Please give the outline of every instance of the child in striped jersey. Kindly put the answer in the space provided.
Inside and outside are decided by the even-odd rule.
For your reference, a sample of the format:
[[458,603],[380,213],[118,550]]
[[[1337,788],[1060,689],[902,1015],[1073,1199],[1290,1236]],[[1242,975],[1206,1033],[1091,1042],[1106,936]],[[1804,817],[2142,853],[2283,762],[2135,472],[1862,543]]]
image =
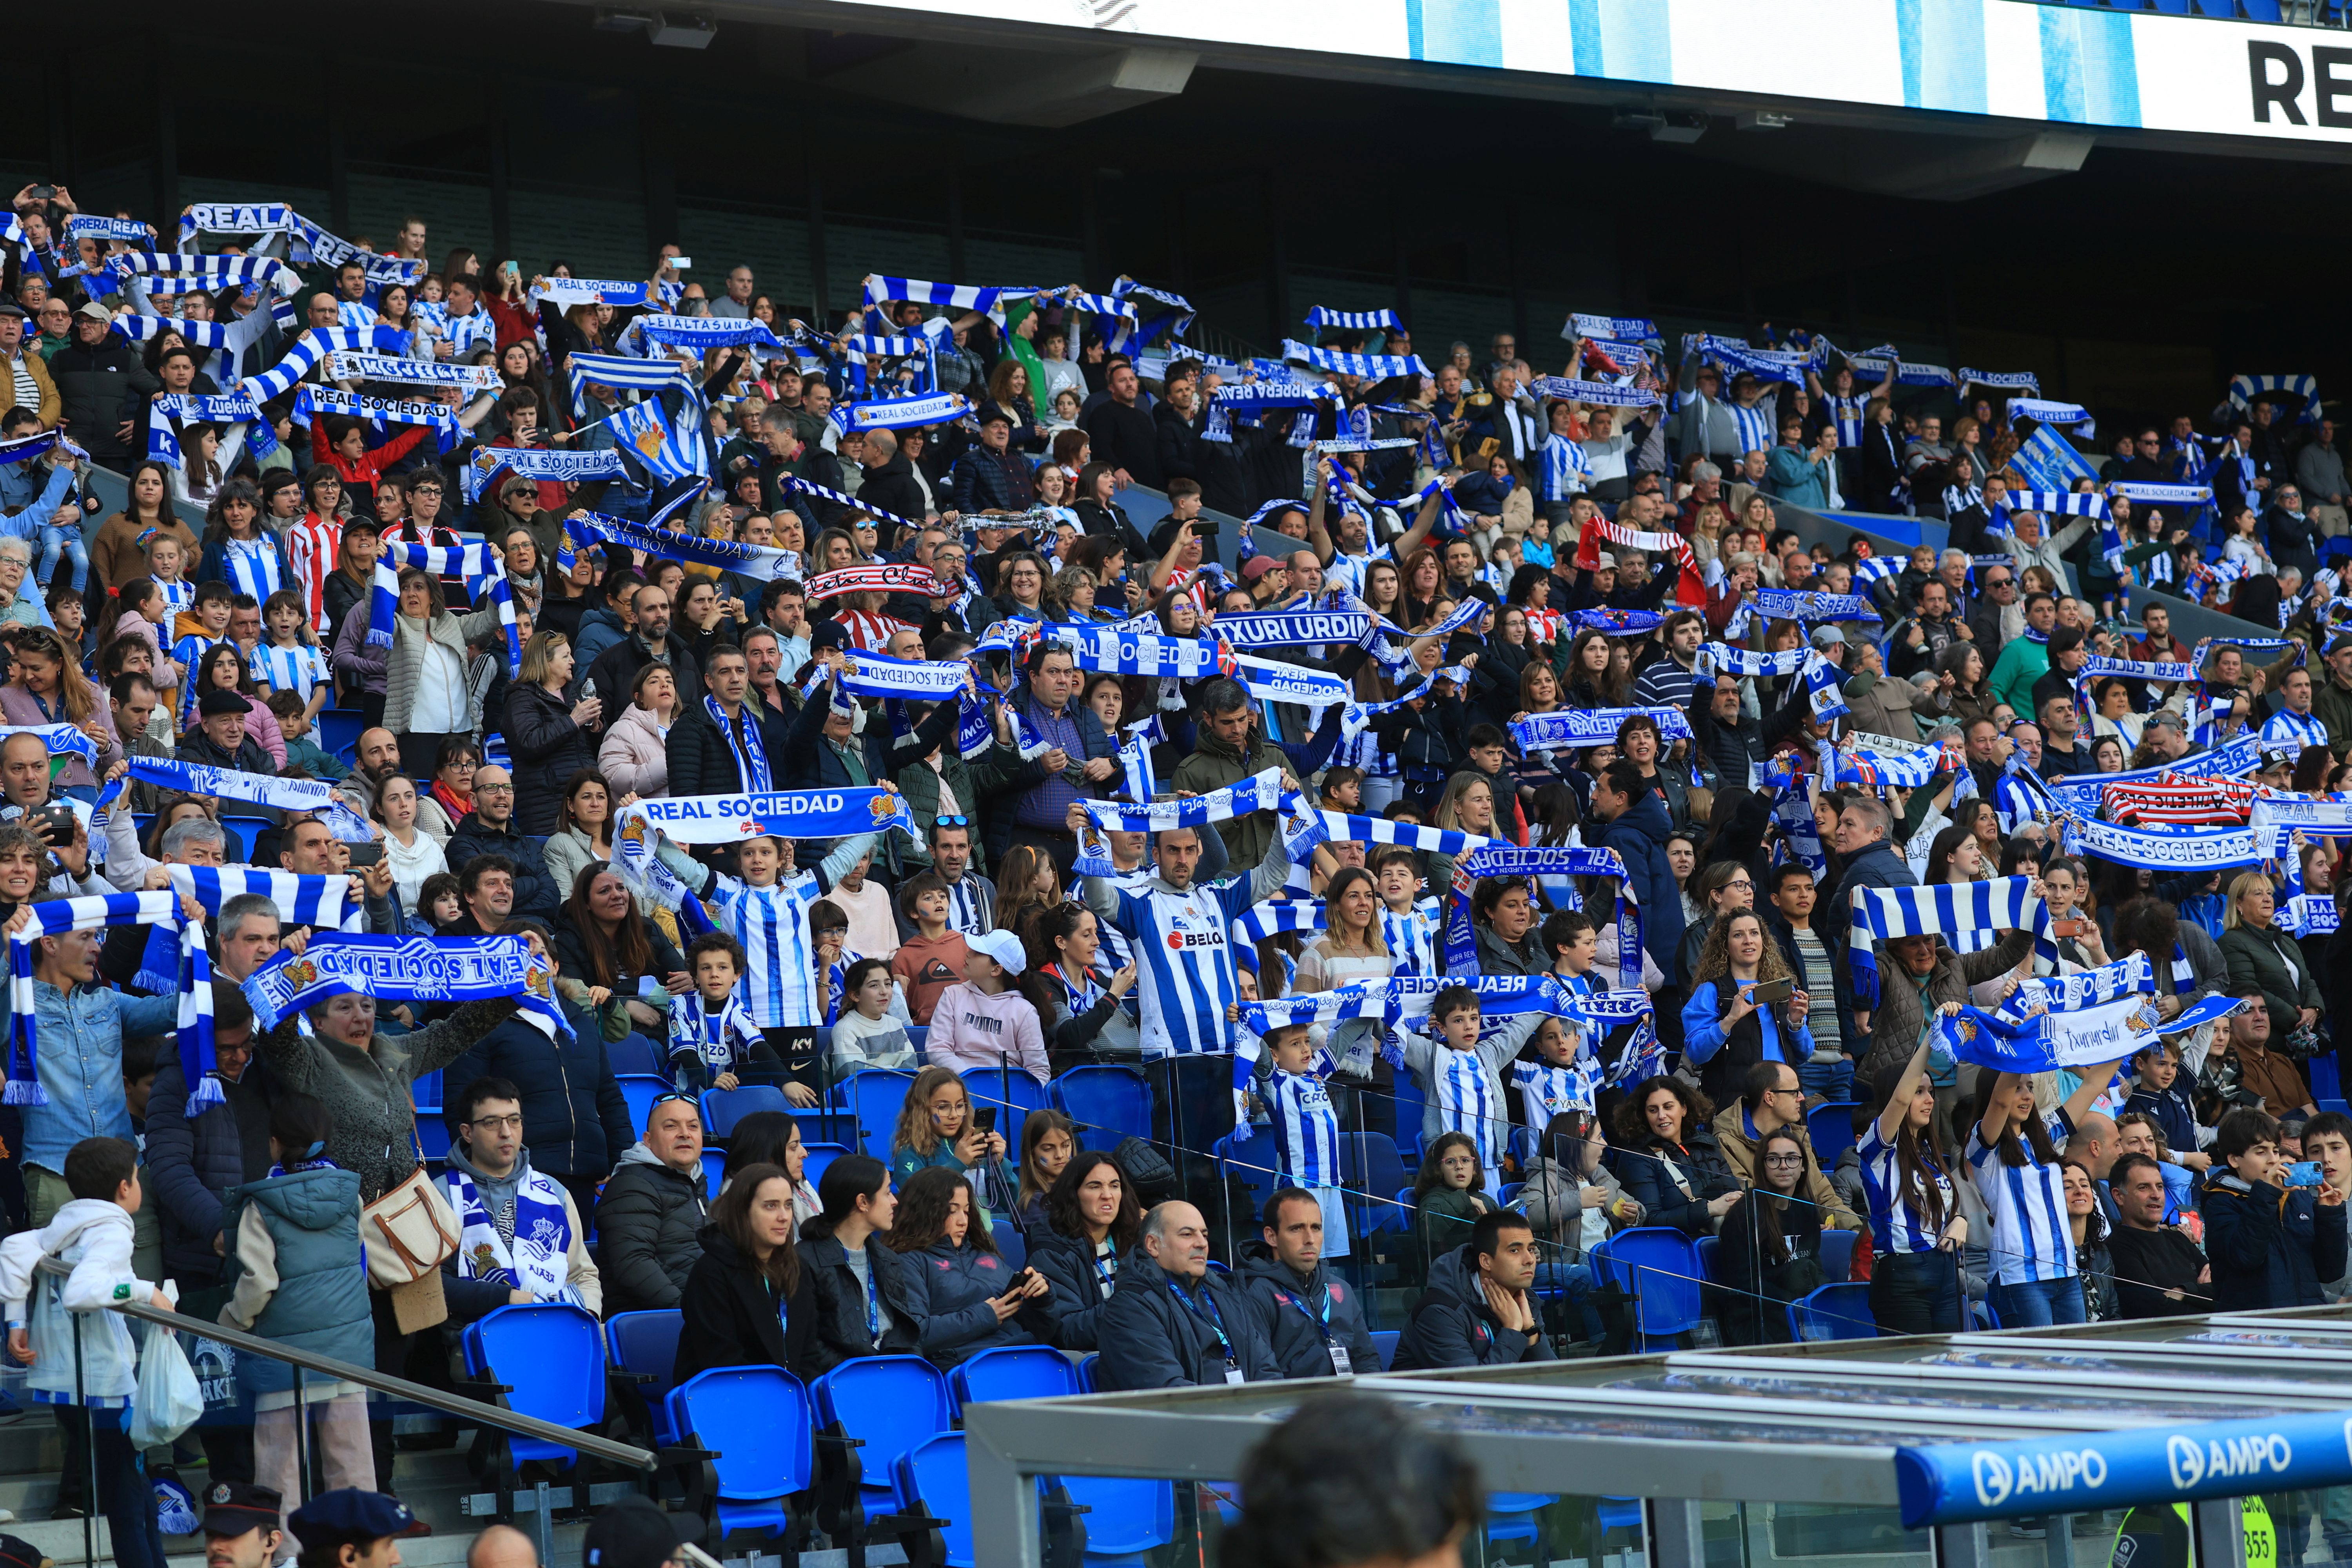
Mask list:
[[1376,876],[1382,905],[1381,917],[1389,951],[1394,959],[1396,974],[1433,975],[1440,972],[1435,961],[1434,943],[1437,923],[1433,909],[1424,910],[1416,900],[1423,879],[1414,851],[1402,845],[1381,848],[1370,863]]
[[694,988],[672,998],[668,1017],[668,1055],[674,1080],[680,1089],[697,1092],[706,1089],[730,1090],[738,1087],[756,1061],[765,1080],[782,1077],[782,1067],[737,992],[747,962],[743,945],[723,931],[709,931],[696,939],[685,954]]
[[747,954],[742,984],[751,1016],[783,1064],[786,1099],[803,1107],[816,1105],[814,1041],[819,1003],[809,911],[833,882],[875,847],[874,834],[842,839],[816,869],[794,873],[792,841],[767,835],[744,839],[736,846],[740,879],[715,873],[705,890],[717,927],[736,938]]
[[1586,1049],[1589,1032],[1582,1017],[1542,1017],[1535,1035],[1536,1059],[1513,1062],[1508,1081],[1518,1092],[1518,1124],[1539,1134],[1556,1116],[1572,1112],[1592,1113],[1596,1087],[1602,1074],[1599,1059]]
[[1509,1017],[1490,1038],[1481,1040],[1483,1012],[1476,992],[1456,984],[1438,992],[1431,1006],[1429,1036],[1397,1030],[1391,1037],[1400,1043],[1384,1051],[1392,1065],[1412,1072],[1423,1085],[1426,1103],[1423,1130],[1425,1142],[1450,1131],[1464,1134],[1475,1145],[1487,1191],[1500,1191],[1500,1158],[1509,1125],[1499,1073],[1547,1016],[1534,1011]]
[[254,651],[251,661],[254,673],[271,692],[293,691],[303,697],[305,720],[313,719],[326,706],[331,689],[326,656],[318,644],[299,595],[283,590],[272,595],[262,607],[266,641]]
[[[1307,1025],[1289,1025],[1273,1030],[1264,1040],[1273,1066],[1263,1092],[1275,1141],[1277,1169],[1286,1184],[1313,1193],[1322,1211],[1324,1226],[1323,1257],[1344,1257],[1349,1249],[1339,1171],[1339,1124],[1324,1083],[1338,1068],[1329,1053],[1313,1044]],[[1244,1120],[1236,1126],[1235,1139],[1249,1137],[1249,1123]]]

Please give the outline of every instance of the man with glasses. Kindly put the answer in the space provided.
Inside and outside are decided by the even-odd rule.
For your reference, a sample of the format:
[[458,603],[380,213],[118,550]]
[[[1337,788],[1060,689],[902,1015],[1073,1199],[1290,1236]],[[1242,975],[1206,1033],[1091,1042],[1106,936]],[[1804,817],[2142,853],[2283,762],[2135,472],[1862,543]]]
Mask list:
[[1769,1134],[1785,1130],[1803,1145],[1803,1174],[1794,1189],[1799,1197],[1818,1206],[1822,1229],[1861,1230],[1864,1227],[1825,1177],[1811,1149],[1804,1119],[1805,1095],[1797,1068],[1786,1061],[1766,1061],[1748,1068],[1740,1097],[1716,1115],[1712,1127],[1727,1162],[1747,1185],[1759,1188],[1764,1182],[1758,1156],[1759,1146]]
[[441,1185],[462,1230],[457,1253],[443,1266],[443,1285],[453,1325],[477,1320],[504,1305],[564,1300],[600,1314],[603,1285],[570,1191],[555,1178],[534,1170],[524,1147],[521,1092],[508,1079],[482,1076],[463,1088],[454,1113],[457,1141],[450,1149]]
[[1980,595],[1969,616],[1970,637],[1986,660],[1988,676],[2002,647],[2023,636],[2027,622],[2015,567],[2005,563],[1986,567],[1976,574]]
[[477,770],[474,785],[474,810],[458,821],[446,848],[446,863],[464,879],[467,865],[478,856],[496,856],[510,862],[511,910],[498,911],[498,920],[482,925],[481,931],[444,934],[482,934],[510,915],[551,919],[570,889],[557,888],[545,861],[546,838],[520,833],[514,819],[515,788],[509,769],[486,764]]

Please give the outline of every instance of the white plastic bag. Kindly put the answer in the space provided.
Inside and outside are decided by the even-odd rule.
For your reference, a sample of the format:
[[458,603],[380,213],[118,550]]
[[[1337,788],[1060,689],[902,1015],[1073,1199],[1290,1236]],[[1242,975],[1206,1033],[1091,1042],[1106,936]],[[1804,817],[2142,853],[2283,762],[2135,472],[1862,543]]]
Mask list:
[[151,1323],[141,1355],[128,1436],[134,1448],[147,1448],[172,1444],[201,1417],[205,1408],[201,1386],[174,1331]]

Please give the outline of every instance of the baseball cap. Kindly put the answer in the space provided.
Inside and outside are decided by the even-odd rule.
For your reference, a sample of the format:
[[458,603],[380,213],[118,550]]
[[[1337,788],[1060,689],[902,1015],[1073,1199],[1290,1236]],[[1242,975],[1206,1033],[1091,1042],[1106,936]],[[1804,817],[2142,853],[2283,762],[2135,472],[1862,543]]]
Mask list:
[[1598,552],[1595,570],[1616,570],[1617,563],[1613,553],[1607,552]]
[[1811,636],[1811,642],[1817,647],[1841,647],[1845,645],[1847,640],[1841,629],[1833,625],[1824,625],[1815,628]]
[[407,1534],[416,1521],[409,1508],[396,1498],[379,1492],[346,1487],[318,1494],[290,1515],[288,1523],[297,1535],[313,1534],[355,1540],[376,1540]]
[[679,1545],[699,1532],[698,1521],[668,1513],[641,1495],[627,1496],[598,1511],[587,1525],[583,1546],[584,1568],[656,1568],[677,1557]]
[[1240,574],[1242,580],[1245,583],[1254,583],[1281,565],[1274,558],[1265,555],[1256,555],[1243,565]]
[[111,312],[103,305],[94,300],[85,302],[76,313],[100,321],[111,322]]
[[[281,1493],[272,1489],[251,1483],[222,1481],[207,1489],[202,1528],[205,1533],[224,1536],[238,1536],[257,1528],[268,1530],[278,1528],[282,1504]],[[0,1563],[5,1563],[5,1549],[0,1549]],[[5,1537],[0,1537],[0,1547],[5,1545]]]
[[974,936],[969,934],[965,939],[968,948],[982,952],[993,960],[1009,973],[1019,974],[1025,967],[1025,953],[1019,939],[1008,931],[993,931]]

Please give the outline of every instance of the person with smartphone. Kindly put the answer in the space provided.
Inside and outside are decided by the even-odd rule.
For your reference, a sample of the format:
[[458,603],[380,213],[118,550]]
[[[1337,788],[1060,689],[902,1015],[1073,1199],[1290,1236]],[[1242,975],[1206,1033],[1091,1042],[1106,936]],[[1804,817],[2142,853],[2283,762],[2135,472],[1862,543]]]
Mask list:
[[1702,1090],[1716,1104],[1727,1104],[1741,1092],[1748,1069],[1766,1061],[1801,1064],[1811,1058],[1815,1045],[1805,1021],[1813,999],[1798,987],[1780,946],[1769,941],[1760,916],[1745,909],[1728,912],[1713,926],[1694,966],[1692,991],[1683,1011],[1686,1061],[1699,1069]]
[[936,1366],[950,1367],[984,1350],[1004,1345],[1052,1342],[1051,1284],[1031,1268],[1014,1268],[998,1251],[985,1210],[966,1176],[941,1166],[917,1173],[901,1184],[896,1218],[884,1242],[915,1265],[906,1270],[920,1307],[919,1349]]

